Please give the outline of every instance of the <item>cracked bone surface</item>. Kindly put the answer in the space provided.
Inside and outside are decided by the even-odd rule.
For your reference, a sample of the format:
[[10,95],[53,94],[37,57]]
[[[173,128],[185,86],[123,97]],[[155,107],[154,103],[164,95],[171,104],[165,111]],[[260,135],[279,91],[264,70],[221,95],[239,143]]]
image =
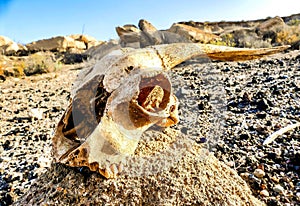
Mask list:
[[208,57],[212,59],[228,61],[250,60],[279,52],[288,48],[287,46],[258,49],[235,48],[205,44],[187,43],[174,43],[176,44],[158,45],[140,49],[121,49],[113,51],[101,59],[92,67],[82,71],[74,83],[69,106],[59,122],[52,140],[52,151],[55,161],[76,167],[87,166],[93,171],[97,171],[107,178],[114,178],[122,169],[122,162],[125,156],[134,154],[136,148],[142,134],[150,127],[155,124],[164,127],[169,127],[179,122],[177,97],[172,92],[172,86],[170,80],[165,72],[171,69],[182,62],[195,57]]

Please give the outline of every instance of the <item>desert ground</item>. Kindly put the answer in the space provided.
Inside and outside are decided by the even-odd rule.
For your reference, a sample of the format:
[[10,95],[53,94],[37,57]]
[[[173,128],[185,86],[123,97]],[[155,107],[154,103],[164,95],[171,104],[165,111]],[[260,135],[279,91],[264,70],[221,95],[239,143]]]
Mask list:
[[[268,137],[281,129],[300,123],[300,65],[299,34],[292,32],[297,22],[292,16],[249,22],[239,22],[208,24],[210,32],[203,33],[204,24],[195,22],[183,22],[173,25],[168,32],[162,31],[151,33],[155,28],[143,20],[140,30],[131,25],[116,28],[121,40],[117,43],[108,44],[93,40],[93,45],[88,49],[90,41],[78,36],[53,38],[67,40],[73,44],[72,49],[58,45],[63,51],[53,50],[53,40],[49,40],[51,48],[46,51],[27,50],[23,48],[12,53],[0,56],[0,191],[0,206],[13,205],[271,205],[300,205],[300,127],[298,126],[280,135],[267,145],[263,144]],[[173,90],[179,101],[179,123],[169,128],[152,127],[143,135],[133,156],[129,158],[122,173],[116,179],[107,179],[85,167],[71,167],[54,162],[51,154],[52,138],[58,123],[69,103],[73,83],[84,69],[93,66],[95,61],[87,60],[89,56],[103,56],[109,51],[126,46],[137,48],[157,43],[175,43],[174,36],[170,31],[190,38],[188,42],[198,42],[212,37],[207,43],[239,47],[269,47],[288,44],[293,45],[285,51],[260,59],[235,62],[211,60],[207,57],[197,58],[182,63],[169,72]],[[25,46],[36,49],[36,42]],[[105,50],[96,49],[98,45]],[[247,38],[253,34],[256,38]],[[85,50],[79,50],[78,44]]]

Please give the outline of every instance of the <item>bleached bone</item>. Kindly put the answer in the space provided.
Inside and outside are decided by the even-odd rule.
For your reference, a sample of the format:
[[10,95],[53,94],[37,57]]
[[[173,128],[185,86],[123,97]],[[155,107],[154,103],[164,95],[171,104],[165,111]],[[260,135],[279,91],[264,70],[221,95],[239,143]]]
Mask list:
[[98,171],[107,178],[115,177],[122,169],[121,163],[124,156],[133,154],[143,132],[155,124],[166,127],[176,124],[179,120],[177,99],[172,92],[172,86],[166,72],[182,62],[195,57],[207,57],[218,60],[231,61],[250,60],[279,52],[285,50],[289,46],[284,46],[272,48],[256,49],[235,48],[205,44],[187,43],[177,43],[165,45],[158,45],[140,49],[121,49],[111,52],[96,63],[94,67],[86,69],[80,74],[72,89],[70,104],[58,124],[52,142],[54,160],[74,167],[87,166],[93,171]]
[[277,131],[273,133],[269,136],[265,140],[263,143],[263,145],[265,145],[269,144],[275,140],[275,139],[281,135],[283,135],[285,133],[298,127],[300,127],[300,122],[294,124],[292,124],[280,129],[280,130]]

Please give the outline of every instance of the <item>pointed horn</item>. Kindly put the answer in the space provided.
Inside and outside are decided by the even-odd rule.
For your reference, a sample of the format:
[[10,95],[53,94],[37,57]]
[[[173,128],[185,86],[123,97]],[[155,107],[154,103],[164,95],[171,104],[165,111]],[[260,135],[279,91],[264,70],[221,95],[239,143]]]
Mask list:
[[175,44],[160,45],[152,46],[156,50],[162,61],[166,69],[168,70],[185,61],[192,58],[197,57],[204,57],[206,56],[210,58],[215,60],[230,61],[239,61],[250,60],[260,58],[264,56],[274,54],[285,50],[291,46],[282,46],[270,48],[248,49],[250,48],[238,48],[208,44],[192,43],[173,43]]

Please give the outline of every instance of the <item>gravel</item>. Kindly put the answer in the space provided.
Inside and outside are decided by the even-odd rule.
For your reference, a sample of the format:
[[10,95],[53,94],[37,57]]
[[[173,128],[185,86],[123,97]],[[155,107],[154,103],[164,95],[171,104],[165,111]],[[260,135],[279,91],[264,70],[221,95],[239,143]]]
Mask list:
[[34,180],[50,166],[52,159],[50,153],[51,136],[58,121],[68,103],[69,89],[73,80],[76,76],[76,72],[70,70],[59,73],[51,73],[22,79],[12,78],[0,84],[0,110],[1,114],[0,129],[0,205],[9,205],[28,190]]
[[[300,59],[299,50],[258,60],[242,62],[213,62],[194,60],[179,65],[170,75],[173,81],[175,94],[179,97],[181,122],[171,129],[187,134],[191,140],[197,144],[207,148],[214,153],[215,157],[232,169],[245,181],[252,191],[253,195],[268,205],[298,205],[300,201],[300,145],[299,141],[300,127],[284,134],[268,145],[262,145],[263,141],[270,135],[281,128],[300,121]],[[79,172],[61,165],[51,165],[52,159],[50,153],[51,136],[57,123],[68,103],[70,87],[79,71],[63,70],[64,71],[19,79],[10,79],[0,84],[0,110],[1,114],[0,129],[0,205],[9,205],[18,200],[22,203],[30,197],[30,192],[37,191],[29,187],[37,188],[36,179],[44,183],[55,173],[57,178],[66,178],[62,181],[67,185],[67,177],[62,177],[57,173],[68,174],[79,179],[78,175],[93,185],[92,181],[104,180],[95,174],[86,177],[87,171]],[[138,181],[151,184],[155,190],[167,184],[185,181],[180,177],[190,173],[188,169],[182,170],[180,166],[177,172],[161,174],[156,177],[141,180],[137,178],[131,180],[133,184]],[[112,191],[116,192],[122,181],[130,182],[124,176],[115,182],[109,181],[101,184],[106,187],[113,187]],[[58,191],[53,198],[67,198],[68,193],[56,187]],[[111,195],[107,190],[101,197],[103,202],[112,201]],[[50,185],[45,185],[44,190],[54,188]],[[211,72],[203,73],[206,69],[211,67]],[[195,193],[188,192],[184,195],[195,195]],[[188,189],[197,189],[196,185],[192,186]],[[176,190],[183,186],[169,188]],[[145,140],[139,147],[144,148]],[[130,185],[122,186],[129,190]],[[187,164],[179,163],[183,168]],[[71,177],[72,184],[77,185]],[[191,154],[189,158],[197,158]],[[194,171],[199,172],[201,167]],[[86,197],[93,198],[87,194]]]
[[240,63],[219,63],[214,65],[222,71],[225,79],[225,86],[227,102],[227,111],[224,135],[220,140],[216,147],[216,157],[223,161],[236,170],[245,180],[249,185],[254,195],[265,202],[269,205],[298,205],[300,200],[296,193],[299,192],[300,162],[300,142],[299,144],[300,131],[299,127],[284,134],[268,145],[261,145],[268,136],[282,128],[300,121],[300,58],[299,51],[295,51],[290,53],[276,55],[272,58]]

